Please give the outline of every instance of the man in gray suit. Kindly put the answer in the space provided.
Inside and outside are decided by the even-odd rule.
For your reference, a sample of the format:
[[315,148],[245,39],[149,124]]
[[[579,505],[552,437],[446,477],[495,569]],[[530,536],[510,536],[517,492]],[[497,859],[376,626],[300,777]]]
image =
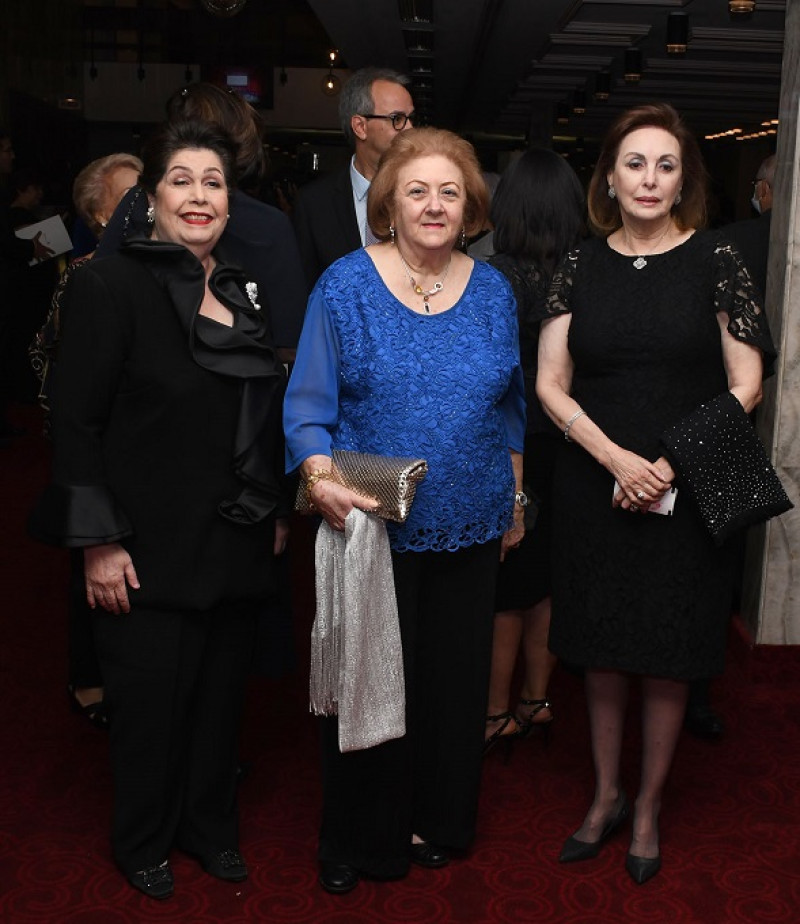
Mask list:
[[299,191],[293,211],[293,222],[309,290],[328,266],[346,253],[374,242],[366,221],[366,197],[380,158],[400,131],[413,127],[413,103],[408,88],[410,79],[391,69],[369,67],[355,72],[345,84],[339,103],[339,114],[343,132],[355,151],[348,167],[313,182]]

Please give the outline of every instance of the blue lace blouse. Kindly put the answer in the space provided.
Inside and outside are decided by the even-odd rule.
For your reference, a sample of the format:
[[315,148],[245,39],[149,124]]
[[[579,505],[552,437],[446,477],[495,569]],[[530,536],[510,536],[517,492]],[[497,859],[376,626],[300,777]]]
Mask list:
[[426,459],[430,471],[419,487],[406,524],[387,523],[392,548],[396,551],[451,550],[499,537],[512,520],[514,484],[509,449],[522,452],[525,432],[524,384],[519,358],[516,306],[510,286],[500,273],[487,264],[476,262],[462,297],[449,311],[428,316],[411,311],[391,294],[365,250],[358,250],[337,261],[324,273],[312,293],[285,402],[284,418],[287,446],[287,471],[294,471],[309,455],[330,453],[333,448]]

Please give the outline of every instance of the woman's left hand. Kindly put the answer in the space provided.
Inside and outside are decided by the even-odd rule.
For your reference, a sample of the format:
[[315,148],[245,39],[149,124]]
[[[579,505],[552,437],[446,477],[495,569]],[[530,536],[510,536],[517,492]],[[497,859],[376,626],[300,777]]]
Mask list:
[[275,532],[273,554],[279,556],[285,552],[287,545],[289,533],[289,522],[288,518],[277,518],[275,525]]
[[525,534],[524,521],[524,509],[518,508],[515,504],[514,521],[513,526],[503,534],[501,544],[500,561],[504,561],[508,551],[518,548]]

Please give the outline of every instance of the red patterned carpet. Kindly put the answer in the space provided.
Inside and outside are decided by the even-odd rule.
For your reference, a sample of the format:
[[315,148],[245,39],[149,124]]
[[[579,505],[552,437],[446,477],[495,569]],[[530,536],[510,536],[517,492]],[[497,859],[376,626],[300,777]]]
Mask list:
[[[251,767],[242,787],[242,848],[252,872],[247,883],[227,885],[205,875],[194,862],[177,853],[173,858],[177,894],[170,902],[152,903],[129,888],[110,861],[107,837],[110,790],[105,737],[67,709],[65,681],[64,555],[30,542],[22,530],[27,508],[46,478],[47,448],[37,434],[35,412],[15,416],[30,432],[0,454],[2,641],[0,648],[0,920],[6,924],[137,924],[144,922],[327,924],[450,924],[639,924],[796,924],[800,916],[800,654],[797,650],[760,649],[750,658],[734,657],[714,694],[729,731],[717,745],[682,739],[662,813],[663,872],[639,888],[624,873],[625,835],[611,843],[597,860],[567,868],[554,861],[562,841],[578,825],[590,794],[591,774],[582,692],[579,680],[561,671],[553,684],[558,720],[549,747],[536,740],[519,743],[506,765],[498,751],[486,760],[478,840],[471,855],[438,872],[415,868],[406,881],[387,883],[364,882],[350,896],[330,897],[316,884],[315,845],[319,798],[315,721],[307,715],[302,671],[279,680],[253,679],[241,756]],[[306,585],[297,629],[301,650],[310,618]],[[624,773],[631,792],[636,786],[636,752],[633,740]]]

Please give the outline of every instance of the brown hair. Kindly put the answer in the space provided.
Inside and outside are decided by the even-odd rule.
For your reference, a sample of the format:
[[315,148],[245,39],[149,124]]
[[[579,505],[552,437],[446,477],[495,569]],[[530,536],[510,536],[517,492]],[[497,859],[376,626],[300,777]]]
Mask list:
[[124,167],[129,168],[140,174],[143,168],[142,160],[133,155],[125,152],[112,154],[92,161],[80,171],[73,183],[73,200],[77,213],[98,239],[104,230],[95,217],[96,213],[100,210],[108,190],[109,178],[117,169]]
[[653,103],[639,106],[621,113],[609,127],[589,185],[587,201],[590,221],[595,231],[600,234],[610,234],[622,225],[618,201],[609,197],[607,176],[613,169],[623,140],[633,131],[649,127],[660,128],[671,134],[679,143],[683,183],[680,194],[682,200],[672,206],[672,215],[680,230],[703,227],[707,220],[707,174],[697,142],[673,106],[667,103]]
[[223,89],[211,83],[202,82],[189,85],[176,93],[167,101],[166,108],[168,120],[200,120],[217,124],[229,135],[237,147],[235,170],[236,169],[238,187],[249,188],[258,185],[266,172],[266,162],[262,141],[264,124],[257,111],[236,92]]
[[398,176],[401,169],[413,161],[423,157],[439,155],[451,161],[463,174],[465,189],[464,226],[467,236],[474,236],[484,227],[489,210],[489,195],[474,148],[470,143],[450,131],[427,127],[400,132],[380,160],[377,172],[371,183],[368,196],[367,214],[369,226],[378,239],[385,240],[390,237],[390,227]]

